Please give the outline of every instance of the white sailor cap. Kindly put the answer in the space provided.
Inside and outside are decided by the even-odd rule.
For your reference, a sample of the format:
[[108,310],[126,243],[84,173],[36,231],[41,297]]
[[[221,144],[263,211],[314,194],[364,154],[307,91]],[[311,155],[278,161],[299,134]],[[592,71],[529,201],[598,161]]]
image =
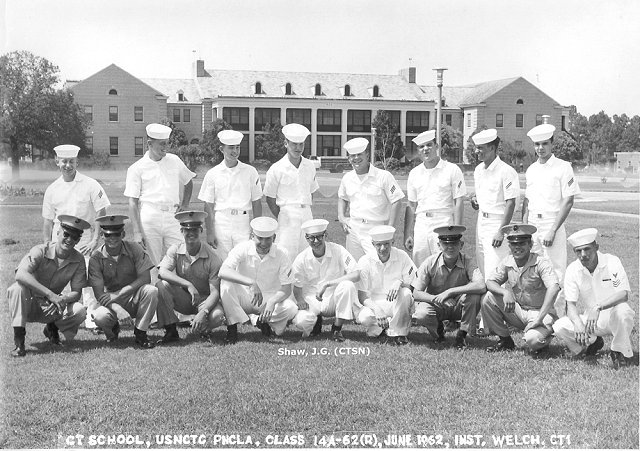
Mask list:
[[436,136],[436,131],[434,130],[429,130],[419,134],[419,135],[412,139],[412,140],[417,146],[421,146],[435,140]]
[[55,152],[58,158],[76,158],[80,149],[77,145],[65,144],[63,145],[59,145],[53,148]]
[[233,130],[221,130],[217,135],[218,138],[223,145],[228,145],[233,146],[240,145],[244,135],[241,132]]
[[262,216],[253,219],[250,223],[253,232],[255,236],[266,238],[270,237],[274,235],[278,227],[278,223],[274,218]]
[[554,125],[548,124],[541,124],[531,129],[527,134],[531,139],[534,143],[545,141],[550,139],[553,135],[556,129]]
[[366,138],[358,137],[359,138],[354,138],[347,141],[343,146],[346,152],[350,155],[355,155],[364,152],[369,144],[369,142]]
[[574,248],[592,243],[597,239],[598,230],[595,228],[587,228],[576,232],[567,238],[567,240],[572,247]]
[[160,124],[156,123],[151,123],[146,126],[146,132],[148,137],[154,139],[162,140],[169,139],[171,132],[172,131],[170,127]]
[[497,129],[486,129],[488,130],[483,130],[476,134],[472,136],[473,141],[476,146],[483,145],[489,143],[493,141],[497,138]]
[[394,227],[386,225],[379,225],[381,226],[376,226],[371,229],[369,233],[372,239],[372,241],[379,242],[389,241],[393,239],[396,230]]
[[317,234],[323,232],[325,232],[328,226],[329,222],[324,219],[314,219],[303,222],[301,226],[302,231],[307,234]]
[[310,134],[310,132],[305,126],[295,123],[285,125],[282,129],[282,132],[286,138],[288,140],[294,143],[303,143]]

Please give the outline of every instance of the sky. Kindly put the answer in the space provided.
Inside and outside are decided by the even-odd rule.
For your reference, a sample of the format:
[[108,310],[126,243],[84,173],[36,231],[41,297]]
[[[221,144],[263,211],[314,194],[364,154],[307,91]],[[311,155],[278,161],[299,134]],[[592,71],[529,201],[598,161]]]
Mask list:
[[192,63],[197,58],[205,60],[205,68],[215,69],[388,74],[395,74],[404,67],[416,66],[418,84],[435,85],[435,67],[446,67],[444,85],[457,86],[492,80],[522,76],[563,105],[576,105],[579,112],[587,116],[603,110],[611,116],[615,114],[640,115],[640,1],[634,0],[394,0],[89,0],[0,0],[0,51],[28,50],[51,61],[59,67],[61,80],[82,80],[113,63],[139,78],[190,78]]

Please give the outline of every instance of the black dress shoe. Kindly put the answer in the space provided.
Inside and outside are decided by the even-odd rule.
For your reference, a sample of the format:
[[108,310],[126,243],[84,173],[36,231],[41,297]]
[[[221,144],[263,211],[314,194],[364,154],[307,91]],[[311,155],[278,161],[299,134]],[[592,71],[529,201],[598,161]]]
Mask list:
[[119,337],[120,329],[120,325],[116,321],[116,324],[112,327],[111,332],[112,330],[112,334],[111,336],[107,336],[106,341],[107,343],[111,343],[117,341]]
[[403,346],[409,344],[409,341],[407,337],[405,336],[396,336],[395,339],[395,344],[399,346]]
[[344,342],[346,339],[342,333],[342,331],[340,330],[334,330],[332,333],[332,339],[337,342]]
[[163,337],[156,341],[156,345],[164,345],[177,342],[181,339],[175,325],[175,324],[166,327],[165,333]]
[[227,332],[224,341],[225,344],[232,345],[237,343],[238,339],[237,324],[232,325],[227,327]]
[[147,332],[134,328],[135,344],[145,349],[150,349],[155,347],[155,344],[148,339]]
[[26,356],[26,351],[24,347],[16,347],[15,349],[11,351],[10,355],[12,356],[10,357],[22,357]]
[[628,358],[624,356],[621,352],[615,351],[610,351],[610,356],[612,360],[612,366],[614,369],[618,369],[622,367],[628,366],[632,366],[634,364],[632,358]]
[[268,337],[272,336],[272,330],[268,323],[264,323],[264,322],[259,321],[256,323],[256,327],[258,327],[261,331],[263,336]]
[[49,340],[51,344],[58,346],[62,346],[62,343],[60,339],[58,327],[53,323],[48,323],[44,328],[43,333],[48,340]]
[[459,333],[456,336],[455,341],[455,345],[456,349],[461,350],[467,349],[467,345],[466,341],[465,336]]
[[317,315],[317,319],[315,324],[310,334],[311,337],[314,337],[320,335],[322,331],[322,327],[323,319],[322,315]]
[[505,337],[501,337],[498,342],[494,345],[487,348],[486,349],[487,352],[497,352],[515,349],[515,344],[510,336]]
[[595,356],[599,350],[603,348],[604,344],[604,341],[602,337],[598,336],[597,336],[596,340],[591,344],[588,346],[585,352],[585,356]]

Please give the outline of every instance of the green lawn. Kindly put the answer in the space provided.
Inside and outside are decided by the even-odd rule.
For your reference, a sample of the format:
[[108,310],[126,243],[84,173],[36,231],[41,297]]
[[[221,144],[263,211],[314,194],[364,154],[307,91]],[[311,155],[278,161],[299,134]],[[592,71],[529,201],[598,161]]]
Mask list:
[[[604,350],[594,362],[566,358],[559,343],[553,342],[549,359],[535,360],[521,350],[494,356],[483,351],[495,338],[470,338],[470,348],[462,354],[453,348],[451,334],[445,347],[432,344],[424,327],[412,328],[409,347],[392,347],[367,338],[361,326],[351,325],[344,327],[348,341],[339,346],[327,339],[328,321],[320,338],[301,341],[297,332],[287,331],[282,338],[265,341],[256,328],[241,327],[241,342],[229,348],[222,345],[224,329],[216,330],[213,343],[179,330],[184,340],[176,346],[145,351],[134,348],[131,329],[124,331],[117,346],[106,346],[103,338],[81,330],[75,343],[53,351],[42,334],[42,325],[32,324],[27,327],[27,358],[11,360],[12,334],[6,303],[0,320],[1,448],[61,448],[67,446],[66,438],[79,433],[85,437],[81,447],[88,448],[89,435],[130,434],[157,447],[156,434],[204,434],[207,443],[196,447],[220,447],[215,434],[250,436],[254,444],[245,446],[295,447],[282,444],[283,437],[303,434],[305,447],[312,447],[324,435],[355,435],[370,445],[373,434],[378,443],[388,434],[410,434],[415,448],[418,436],[441,435],[442,446],[432,442],[429,447],[455,446],[455,435],[480,434],[488,449],[497,447],[491,435],[538,434],[543,447],[557,447],[559,435],[570,436],[569,448],[638,448],[639,367],[612,370]],[[572,212],[567,222],[568,234],[589,225],[601,230],[601,250],[619,255],[625,265],[632,288],[631,305],[638,313],[638,220]],[[26,251],[40,240],[42,226],[39,206],[0,206],[0,292],[13,281],[13,269]],[[336,198],[318,198],[313,215],[330,220],[329,234],[332,240],[344,245],[344,237],[336,220]],[[126,212],[121,186],[108,183],[106,187],[117,214]],[[467,205],[465,212],[467,251],[473,253],[475,214]],[[637,357],[638,328],[633,335]],[[152,331],[153,337],[160,337],[162,331]],[[282,442],[272,442],[275,434]],[[115,443],[107,447],[126,447]]]

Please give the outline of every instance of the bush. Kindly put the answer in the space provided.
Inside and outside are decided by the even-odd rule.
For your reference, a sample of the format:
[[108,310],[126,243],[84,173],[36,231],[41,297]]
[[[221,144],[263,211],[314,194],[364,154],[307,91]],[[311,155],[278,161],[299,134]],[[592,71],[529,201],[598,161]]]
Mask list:
[[101,169],[110,168],[111,162],[109,154],[105,152],[97,152],[87,157],[83,158],[79,158],[78,162],[78,166],[82,168],[96,168]]
[[386,168],[383,161],[379,160],[375,162],[374,166],[381,169],[385,169],[389,171],[392,171],[397,170],[401,167],[401,163],[400,162],[397,158],[391,157],[386,160]]
[[205,154],[199,145],[191,144],[190,145],[182,146],[169,150],[169,152],[179,156],[184,163],[191,171],[195,172],[200,164],[209,164],[209,158],[205,158]]

